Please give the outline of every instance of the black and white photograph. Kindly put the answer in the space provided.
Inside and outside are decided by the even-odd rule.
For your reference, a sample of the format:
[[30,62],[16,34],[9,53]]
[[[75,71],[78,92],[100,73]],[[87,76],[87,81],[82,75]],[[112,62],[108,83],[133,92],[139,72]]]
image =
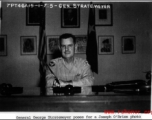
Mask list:
[[99,9],[95,9],[95,11],[96,19],[95,19],[97,27],[98,26],[112,26],[113,24],[113,11],[112,4],[101,4],[102,7]]
[[46,40],[47,38],[47,54],[54,54],[55,51],[59,49],[59,36],[54,36],[56,35],[52,36],[47,36]]
[[86,51],[87,39],[87,36],[85,35],[80,35],[78,36],[77,34],[76,39],[76,44],[75,49],[75,53],[84,53],[85,55]]
[[152,43],[152,33],[151,29],[152,23],[152,2],[136,1],[138,2],[92,1],[43,1],[29,0],[25,2],[18,0],[15,2],[12,0],[0,1],[2,8],[2,12],[0,40],[0,118],[15,119],[106,119],[138,119],[151,118],[152,105],[151,102],[151,79],[152,55],[151,51]]
[[21,55],[35,55],[37,52],[37,47],[36,36],[23,36],[19,37],[22,38],[20,40],[21,44],[20,48],[21,46]]
[[29,26],[36,26],[40,25],[40,21],[41,13],[40,15],[41,10],[40,12],[40,5],[39,7],[40,3],[36,3],[34,2],[32,3],[27,3],[26,12],[26,25]]
[[99,41],[98,43],[99,43],[98,49],[98,53],[103,55],[114,54],[114,46],[113,48],[114,44],[114,36],[100,36],[98,37]]
[[75,8],[71,7],[73,8],[62,8],[61,11],[61,24],[62,28],[79,28],[80,26],[80,9],[79,8]]
[[136,47],[135,36],[123,36],[122,39],[122,53],[127,54],[135,53],[136,51]]

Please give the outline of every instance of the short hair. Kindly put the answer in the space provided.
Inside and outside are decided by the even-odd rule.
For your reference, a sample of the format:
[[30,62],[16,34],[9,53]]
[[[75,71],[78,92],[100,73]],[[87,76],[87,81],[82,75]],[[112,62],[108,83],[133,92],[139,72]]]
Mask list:
[[66,34],[62,34],[59,38],[59,43],[61,47],[61,40],[63,39],[72,38],[75,45],[76,41],[76,40],[75,36],[69,33],[64,33]]

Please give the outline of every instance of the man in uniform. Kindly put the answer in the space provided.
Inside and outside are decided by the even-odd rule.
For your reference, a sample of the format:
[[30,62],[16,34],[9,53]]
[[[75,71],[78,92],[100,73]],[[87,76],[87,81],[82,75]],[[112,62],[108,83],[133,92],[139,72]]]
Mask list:
[[[74,36],[71,34],[66,33],[66,34],[61,35],[59,39],[61,53],[62,55],[62,57],[55,59],[51,60],[49,64],[48,68],[46,72],[46,88],[48,89],[54,86],[58,86],[63,87],[67,85],[78,86],[80,87],[89,86],[93,85],[94,79],[90,66],[86,60],[74,56],[75,50],[75,42],[76,44],[75,36]],[[48,92],[47,94],[49,94]]]

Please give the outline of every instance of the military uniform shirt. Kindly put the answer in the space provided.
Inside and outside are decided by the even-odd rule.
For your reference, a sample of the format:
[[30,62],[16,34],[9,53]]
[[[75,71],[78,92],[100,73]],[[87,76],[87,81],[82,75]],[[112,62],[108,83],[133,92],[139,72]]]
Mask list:
[[[66,63],[62,57],[59,58],[51,60],[51,62],[49,64],[49,68],[47,69],[46,74],[46,86],[48,87],[53,86],[53,82],[56,76],[59,80],[66,81],[72,80],[73,82],[73,86],[89,86],[93,85],[94,78],[92,74],[92,71],[90,70],[90,66],[87,61],[81,58],[75,57],[74,58],[74,62],[73,62],[70,64]],[[75,77],[79,78],[77,79],[79,80],[74,80]],[[52,71],[52,72],[48,69],[50,68]]]

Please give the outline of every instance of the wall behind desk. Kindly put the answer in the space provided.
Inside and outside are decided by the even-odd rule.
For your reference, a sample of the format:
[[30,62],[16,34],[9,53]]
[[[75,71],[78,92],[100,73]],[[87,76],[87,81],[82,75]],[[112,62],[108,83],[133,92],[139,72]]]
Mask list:
[[[97,42],[99,35],[114,35],[114,55],[98,55],[98,67],[99,73],[95,75],[95,84],[105,84],[114,81],[126,80],[139,79],[145,79],[145,74],[142,72],[151,70],[151,53],[150,48],[151,46],[150,41],[150,37],[151,33],[150,30],[151,22],[150,18],[152,14],[151,13],[152,3],[111,3],[113,7],[113,26],[100,26],[96,27]],[[26,26],[26,9],[24,8],[11,7],[7,7],[7,2],[2,3],[3,10],[2,25],[1,30],[3,34],[7,35],[7,56],[0,56],[0,84],[4,82],[6,83],[10,83],[14,86],[25,86],[34,87],[39,86],[40,79],[39,70],[39,61],[37,55],[24,55],[24,56],[20,54],[20,36],[37,36],[37,46],[39,39],[39,26]],[[89,9],[84,9],[86,8],[80,10],[80,28],[61,28],[61,9],[57,8],[46,8],[46,35],[61,35],[62,33],[69,32],[75,35],[86,35],[88,26],[88,17]],[[136,36],[136,54],[122,54],[121,47],[121,36]],[[86,54],[77,54],[78,57],[86,58]],[[48,54],[48,60],[52,57]]]

